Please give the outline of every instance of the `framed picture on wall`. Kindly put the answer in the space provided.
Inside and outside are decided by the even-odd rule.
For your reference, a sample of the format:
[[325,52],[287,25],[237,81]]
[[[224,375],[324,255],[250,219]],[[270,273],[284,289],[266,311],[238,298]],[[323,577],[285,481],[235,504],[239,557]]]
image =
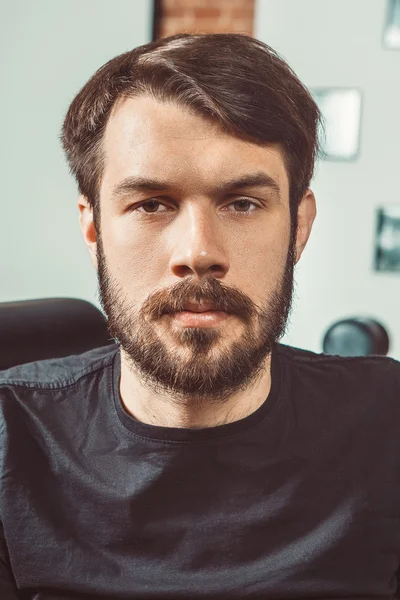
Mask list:
[[388,204],[377,209],[377,220],[375,246],[375,258],[374,262],[375,270],[387,272],[396,272],[400,274],[400,204]]
[[387,8],[387,17],[384,29],[383,39],[383,43],[386,48],[393,49],[400,49],[400,0],[387,0],[388,5]]
[[324,127],[320,132],[320,139],[322,155],[322,159],[349,161],[354,160],[358,157],[360,142],[360,130],[362,99],[362,95],[360,89],[350,88],[312,88],[310,91],[314,98],[323,116]]

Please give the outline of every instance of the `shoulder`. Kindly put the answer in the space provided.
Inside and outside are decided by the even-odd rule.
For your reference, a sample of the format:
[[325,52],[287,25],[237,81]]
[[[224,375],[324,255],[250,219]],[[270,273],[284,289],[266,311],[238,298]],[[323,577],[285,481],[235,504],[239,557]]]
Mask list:
[[113,344],[91,350],[80,354],[59,358],[43,360],[16,366],[9,369],[0,371],[0,471],[1,469],[2,455],[13,439],[13,444],[20,447],[29,445],[29,439],[33,437],[40,438],[48,431],[54,432],[63,429],[74,430],[82,419],[90,419],[97,406],[102,393],[107,394],[112,393],[113,370],[114,360],[119,351],[119,344]]
[[93,390],[94,380],[98,380],[95,386],[97,390],[109,380],[115,357],[119,350],[119,344],[111,344],[82,353],[65,357],[42,360],[16,366],[0,372],[0,426],[4,427],[11,422],[16,423],[29,416],[35,420],[39,414],[48,416],[55,410],[60,417],[61,405],[66,408],[84,397],[88,403],[90,395],[87,390]]
[[380,393],[384,390],[389,390],[400,397],[400,362],[390,357],[374,355],[368,356],[347,357],[327,355],[279,344],[277,350],[280,359],[297,379],[311,380],[317,387],[319,383],[326,388],[343,388],[359,390],[363,389],[371,391],[378,389]]
[[83,353],[60,358],[47,359],[15,366],[8,369],[0,371],[0,397],[2,389],[9,387],[18,387],[28,389],[57,389],[73,385],[83,378],[92,374],[110,365],[119,349],[118,344],[112,344],[102,347],[93,349]]

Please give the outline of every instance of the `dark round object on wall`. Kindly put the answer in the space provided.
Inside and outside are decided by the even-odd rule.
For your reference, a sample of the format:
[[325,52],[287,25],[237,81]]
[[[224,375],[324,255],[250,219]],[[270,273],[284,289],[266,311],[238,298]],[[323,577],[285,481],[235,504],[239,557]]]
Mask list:
[[357,317],[336,321],[326,332],[323,341],[323,353],[331,355],[350,356],[387,355],[389,348],[389,337],[387,332],[383,325],[373,319]]

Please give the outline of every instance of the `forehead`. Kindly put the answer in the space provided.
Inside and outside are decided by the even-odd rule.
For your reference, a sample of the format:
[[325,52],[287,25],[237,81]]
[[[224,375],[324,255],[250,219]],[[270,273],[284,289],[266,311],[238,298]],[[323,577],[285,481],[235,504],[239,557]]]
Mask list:
[[103,141],[103,149],[105,157],[105,167],[100,194],[109,194],[115,184],[127,177],[133,176],[161,178],[179,186],[194,189],[220,180],[243,175],[249,172],[263,171],[278,183],[282,197],[288,196],[288,180],[282,153],[277,145],[261,146],[238,138],[227,133],[216,123],[208,120],[188,109],[172,102],[159,102],[147,96],[123,99],[116,104],[108,121]]

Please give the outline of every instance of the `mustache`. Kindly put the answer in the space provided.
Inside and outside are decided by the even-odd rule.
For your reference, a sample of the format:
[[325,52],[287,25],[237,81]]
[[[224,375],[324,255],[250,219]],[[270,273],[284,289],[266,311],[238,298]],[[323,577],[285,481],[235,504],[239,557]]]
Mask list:
[[215,305],[215,309],[229,313],[235,314],[248,321],[256,314],[257,309],[253,302],[237,288],[233,287],[228,288],[212,276],[204,279],[200,282],[193,279],[187,279],[169,288],[156,291],[146,300],[142,306],[143,313],[151,318],[158,319],[167,314],[172,314],[184,310],[185,304],[193,300],[198,303],[205,302],[211,302]]

